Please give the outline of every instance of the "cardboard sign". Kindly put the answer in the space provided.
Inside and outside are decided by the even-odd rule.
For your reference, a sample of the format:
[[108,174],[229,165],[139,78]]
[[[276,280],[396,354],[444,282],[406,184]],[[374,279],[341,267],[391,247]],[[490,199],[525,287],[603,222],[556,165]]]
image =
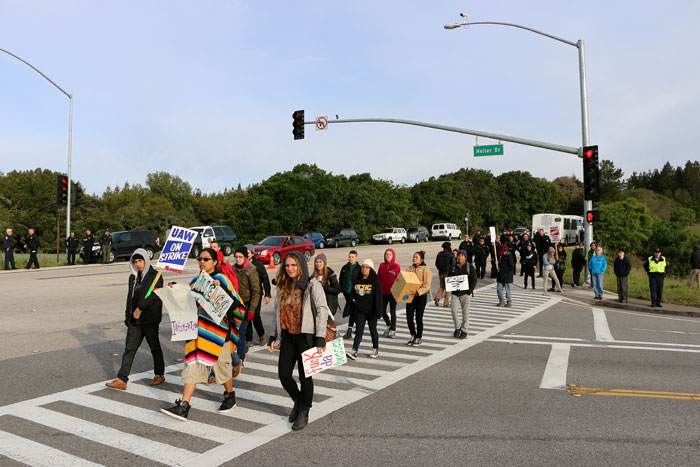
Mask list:
[[561,237],[560,236],[560,231],[558,226],[551,226],[549,229],[550,233],[549,231],[550,237],[552,242],[556,243],[560,241]]
[[213,278],[204,271],[201,271],[199,276],[192,285],[190,293],[211,318],[218,324],[222,321],[234,300],[223,288],[215,284]]
[[489,230],[491,238],[491,242],[495,244],[495,243],[497,240],[495,227],[489,227]]
[[340,366],[347,363],[347,357],[344,349],[343,338],[342,337],[326,343],[326,347],[323,353],[318,353],[316,346],[302,353],[302,358],[305,376],[311,376],[322,371]]
[[155,268],[162,269],[166,269],[178,273],[183,273],[184,266],[194,242],[197,236],[197,232],[182,227],[172,226],[167,239],[162,250]]
[[469,291],[469,284],[468,275],[464,275],[454,276],[449,276],[445,278],[446,292],[462,291]]
[[161,300],[170,318],[171,330],[171,341],[179,341],[196,339],[198,335],[198,314],[196,304],[190,292],[189,286],[182,284],[174,284],[172,288],[168,286],[158,289],[154,292]]
[[391,288],[391,293],[397,302],[411,303],[415,295],[408,295],[410,291],[420,289],[421,283],[417,276],[414,272],[404,271],[400,271],[394,283]]

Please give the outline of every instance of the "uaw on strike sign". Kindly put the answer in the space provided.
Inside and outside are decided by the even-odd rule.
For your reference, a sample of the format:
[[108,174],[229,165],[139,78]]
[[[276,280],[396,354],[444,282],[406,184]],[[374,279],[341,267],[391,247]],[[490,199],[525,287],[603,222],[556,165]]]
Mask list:
[[161,252],[161,253],[155,268],[162,268],[178,273],[182,273],[184,269],[185,263],[198,233],[196,231],[176,226],[172,226],[170,233]]

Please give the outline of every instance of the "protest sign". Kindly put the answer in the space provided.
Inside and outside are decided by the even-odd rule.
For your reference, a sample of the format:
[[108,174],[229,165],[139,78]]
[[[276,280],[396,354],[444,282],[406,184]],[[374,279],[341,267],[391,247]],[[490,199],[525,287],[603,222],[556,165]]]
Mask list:
[[196,231],[176,226],[172,226],[168,237],[161,252],[155,268],[164,269],[179,273],[183,272],[185,264],[197,235]]
[[199,276],[192,285],[190,293],[211,318],[218,324],[222,321],[230,307],[234,303],[234,299],[221,287],[215,284],[213,278],[204,271],[201,271]]
[[449,276],[445,278],[445,284],[447,292],[461,291],[469,291],[469,286],[468,275],[464,275],[454,276]]
[[175,284],[171,287],[165,287],[158,289],[155,293],[161,300],[170,318],[171,330],[171,341],[179,341],[196,339],[198,336],[198,314],[196,304],[190,292],[189,286],[182,284]]
[[552,226],[549,228],[550,232],[550,237],[552,242],[556,243],[560,241],[560,231],[558,226]]
[[328,369],[337,367],[347,363],[347,357],[344,348],[343,339],[342,337],[326,343],[326,347],[323,353],[318,353],[317,348],[314,347],[302,353],[302,357],[305,376],[310,376]]
[[496,235],[496,231],[495,227],[491,226],[490,228],[489,226],[489,232],[490,232],[493,251],[492,256],[495,260],[496,265],[498,268],[498,255],[496,249],[497,238]]

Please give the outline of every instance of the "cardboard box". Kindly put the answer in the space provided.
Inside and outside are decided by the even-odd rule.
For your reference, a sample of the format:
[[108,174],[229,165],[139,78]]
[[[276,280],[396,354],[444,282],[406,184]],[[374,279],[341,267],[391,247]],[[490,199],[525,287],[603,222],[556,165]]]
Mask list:
[[417,290],[422,284],[415,273],[406,271],[400,271],[394,283],[391,288],[391,293],[397,302],[411,303],[414,297],[413,295],[409,295],[408,292],[412,290]]

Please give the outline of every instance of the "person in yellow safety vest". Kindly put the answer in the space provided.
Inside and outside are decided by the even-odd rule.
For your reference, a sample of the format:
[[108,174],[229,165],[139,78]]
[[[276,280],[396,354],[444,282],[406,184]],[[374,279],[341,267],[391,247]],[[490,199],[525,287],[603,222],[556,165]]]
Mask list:
[[653,255],[648,258],[644,264],[644,267],[648,274],[649,278],[649,283],[651,298],[651,307],[661,307],[663,287],[665,275],[669,265],[665,257],[661,256],[661,251],[658,247],[654,252]]

